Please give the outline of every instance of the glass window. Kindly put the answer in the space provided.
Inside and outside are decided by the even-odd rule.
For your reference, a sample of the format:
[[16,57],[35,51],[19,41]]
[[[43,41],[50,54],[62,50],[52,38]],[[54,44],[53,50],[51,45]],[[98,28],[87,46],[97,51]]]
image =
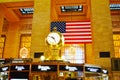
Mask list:
[[120,10],[120,4],[110,4],[110,10]]
[[29,35],[22,34],[24,35],[21,35],[20,42],[20,50],[25,47],[28,51],[28,57],[27,55],[28,59],[30,57],[30,53],[31,41],[31,35],[27,34]]
[[83,11],[83,6],[81,5],[77,5],[79,6],[61,6],[61,12],[79,12]]
[[84,63],[85,61],[85,55],[84,44],[76,44],[72,45],[66,45],[62,48],[61,53],[62,53],[61,56],[64,56],[65,60],[70,62],[73,63]]
[[33,14],[34,10],[34,8],[21,8],[19,9],[22,14]]
[[114,34],[113,36],[114,44],[115,56],[115,57],[119,57],[120,59],[120,34]]

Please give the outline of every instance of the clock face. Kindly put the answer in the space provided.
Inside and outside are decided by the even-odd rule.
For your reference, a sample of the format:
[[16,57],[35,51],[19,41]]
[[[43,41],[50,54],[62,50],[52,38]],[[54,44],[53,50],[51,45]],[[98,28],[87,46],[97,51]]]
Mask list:
[[59,43],[60,41],[60,35],[57,33],[50,33],[47,37],[47,42],[52,45],[55,45]]

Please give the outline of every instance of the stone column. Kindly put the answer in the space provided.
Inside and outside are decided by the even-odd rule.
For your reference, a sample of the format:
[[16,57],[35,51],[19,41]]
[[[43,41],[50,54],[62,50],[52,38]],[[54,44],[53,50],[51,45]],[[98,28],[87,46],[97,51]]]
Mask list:
[[[110,0],[91,0],[91,18],[92,24],[93,40],[93,51],[95,58],[94,62],[95,61],[94,65],[95,64],[108,68],[106,69],[110,69],[111,67],[111,58],[112,56],[113,57],[114,50],[113,39],[112,25],[110,11],[109,4],[110,6],[109,1]],[[110,52],[110,54],[111,57],[110,57],[104,58],[100,58],[99,53],[101,52]]]
[[7,34],[6,35],[6,39],[7,37],[5,44],[6,42],[4,50],[4,54],[3,57],[6,58],[18,58],[19,54],[18,56],[19,52],[19,48],[20,38],[18,32],[19,22],[12,22],[14,23],[9,23],[8,28]]
[[48,34],[50,31],[50,0],[35,0],[34,3],[34,12],[33,16],[32,31],[31,46],[31,58],[34,58],[34,53],[37,52],[41,52],[45,53],[45,50],[47,50],[46,47],[45,43],[45,39]]

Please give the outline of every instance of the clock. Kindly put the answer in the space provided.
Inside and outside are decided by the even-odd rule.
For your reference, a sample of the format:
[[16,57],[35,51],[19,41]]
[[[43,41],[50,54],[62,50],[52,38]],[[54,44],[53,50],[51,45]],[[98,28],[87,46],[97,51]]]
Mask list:
[[60,42],[61,38],[60,34],[55,32],[50,32],[52,33],[49,33],[46,39],[47,43],[51,45],[56,45]]

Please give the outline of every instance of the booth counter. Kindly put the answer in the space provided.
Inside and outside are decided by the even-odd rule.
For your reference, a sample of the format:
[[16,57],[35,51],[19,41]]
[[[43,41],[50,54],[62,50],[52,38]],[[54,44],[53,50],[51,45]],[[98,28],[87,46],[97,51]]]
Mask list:
[[12,63],[6,64],[1,65],[0,68],[0,76],[1,80],[102,80],[102,68],[98,66],[96,66],[85,64],[79,64],[66,62],[62,61],[54,60],[49,60],[49,61],[33,62],[28,62],[30,61],[26,62],[22,61],[17,63],[16,61],[12,61]]

